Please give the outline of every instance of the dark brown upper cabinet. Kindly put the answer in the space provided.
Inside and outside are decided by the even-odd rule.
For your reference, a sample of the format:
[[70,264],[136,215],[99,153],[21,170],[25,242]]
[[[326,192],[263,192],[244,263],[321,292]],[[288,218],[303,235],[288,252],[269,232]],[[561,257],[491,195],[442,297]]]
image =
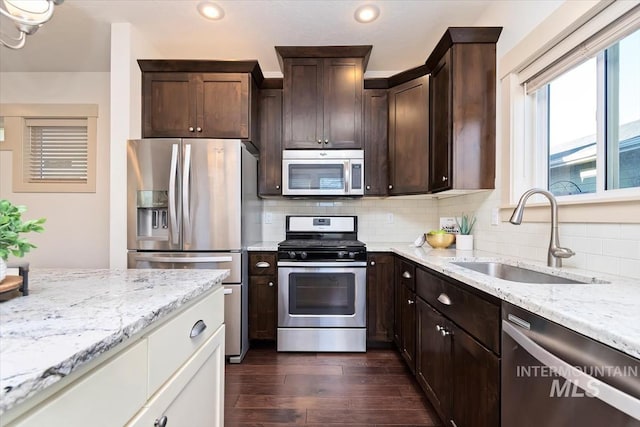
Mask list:
[[282,191],[282,94],[282,89],[264,89],[260,90],[259,105],[260,129],[260,154],[258,188],[258,192],[260,196],[276,196],[281,195]]
[[285,149],[362,149],[362,131],[364,72],[372,46],[327,46],[311,46],[309,47],[276,47],[284,76],[283,105],[283,145]]
[[365,196],[386,196],[388,183],[388,94],[386,89],[364,89],[364,144],[363,144],[365,160]]
[[449,28],[425,63],[431,74],[429,105],[430,150],[429,161],[429,191],[433,193],[448,190],[468,190],[493,189],[495,184],[496,83],[496,44],[502,28],[498,27],[471,27],[467,28]]
[[258,93],[256,80],[262,80],[262,74],[255,61],[184,61],[138,60],[142,72],[142,136],[146,138],[161,137],[212,138],[235,138],[253,141],[257,146],[257,103]]
[[429,75],[423,75],[393,87],[389,88],[389,130],[388,134],[389,174],[388,191],[389,195],[419,194],[428,192],[429,138],[429,112],[428,108],[429,98]]

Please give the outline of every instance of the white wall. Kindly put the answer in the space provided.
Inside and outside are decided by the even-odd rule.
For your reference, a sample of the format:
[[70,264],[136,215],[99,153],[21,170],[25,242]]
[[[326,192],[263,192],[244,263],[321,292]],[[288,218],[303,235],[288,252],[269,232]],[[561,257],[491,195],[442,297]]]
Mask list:
[[0,152],[0,198],[9,199],[12,203],[26,205],[28,210],[24,217],[28,219],[43,217],[47,218],[43,234],[32,233],[25,236],[39,247],[26,255],[23,259],[38,267],[72,267],[103,268],[108,266],[109,240],[109,130],[110,117],[109,96],[109,73],[0,73],[0,103],[71,103],[98,104],[96,193],[12,193],[12,154],[9,150]]

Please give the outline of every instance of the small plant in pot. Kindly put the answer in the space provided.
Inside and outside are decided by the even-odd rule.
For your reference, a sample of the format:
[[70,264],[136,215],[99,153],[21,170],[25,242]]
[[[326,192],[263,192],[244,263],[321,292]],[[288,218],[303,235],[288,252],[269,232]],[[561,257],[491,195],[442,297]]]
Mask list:
[[20,235],[30,232],[41,232],[45,229],[41,226],[45,222],[44,218],[22,221],[22,214],[26,211],[26,207],[14,205],[6,199],[0,199],[0,282],[6,277],[6,262],[9,256],[22,257],[33,248],[37,247]]
[[456,249],[463,250],[473,250],[473,240],[472,229],[476,222],[476,217],[472,215],[472,217],[462,213],[459,221],[456,217],[456,223],[458,227],[459,233],[456,239]]

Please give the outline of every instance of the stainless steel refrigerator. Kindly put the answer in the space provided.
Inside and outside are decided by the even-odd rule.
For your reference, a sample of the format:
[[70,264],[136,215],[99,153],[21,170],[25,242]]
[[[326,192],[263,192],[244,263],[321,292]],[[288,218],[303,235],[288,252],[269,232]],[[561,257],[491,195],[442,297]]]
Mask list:
[[257,161],[239,140],[186,139],[141,139],[128,141],[127,150],[128,163],[127,178],[127,240],[129,268],[160,268],[181,269],[204,268],[229,269],[231,273],[224,283],[225,295],[226,354],[231,362],[239,363],[248,349],[248,265],[246,245],[261,240],[261,202],[257,195]]

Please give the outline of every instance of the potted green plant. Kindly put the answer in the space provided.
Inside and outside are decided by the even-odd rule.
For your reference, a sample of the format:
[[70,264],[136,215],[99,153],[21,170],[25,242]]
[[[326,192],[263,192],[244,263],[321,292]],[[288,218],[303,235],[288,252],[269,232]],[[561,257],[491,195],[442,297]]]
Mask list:
[[473,250],[473,239],[472,230],[476,222],[476,216],[469,216],[463,213],[462,213],[459,221],[456,217],[456,224],[457,224],[459,233],[456,238],[456,249],[463,250]]
[[26,206],[17,206],[5,199],[0,199],[0,283],[6,276],[6,262],[9,256],[22,257],[33,248],[37,247],[25,239],[21,234],[32,232],[41,232],[45,229],[41,226],[45,222],[45,218],[23,221],[21,216],[26,210]]

